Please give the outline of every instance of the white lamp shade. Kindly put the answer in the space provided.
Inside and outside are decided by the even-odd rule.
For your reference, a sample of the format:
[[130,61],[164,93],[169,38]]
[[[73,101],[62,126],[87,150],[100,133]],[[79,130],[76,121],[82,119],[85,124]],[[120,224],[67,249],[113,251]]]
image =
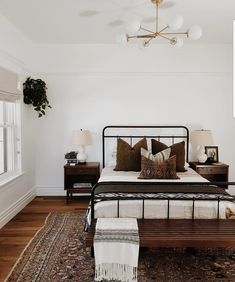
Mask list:
[[115,41],[120,44],[125,44],[129,41],[128,40],[127,34],[123,33],[124,34],[121,34],[117,36]]
[[200,26],[196,25],[194,26],[192,26],[188,31],[188,37],[192,40],[198,40],[202,35],[202,30]]
[[92,143],[92,141],[90,131],[86,130],[84,130],[80,129],[82,130],[77,130],[73,131],[72,138],[72,143],[75,145],[83,146],[86,145],[91,145]]
[[168,25],[170,29],[175,30],[177,30],[181,28],[183,24],[184,20],[183,21],[183,17],[178,15],[179,16],[177,16],[170,21]]
[[129,23],[126,25],[127,32],[131,33],[135,33],[139,31],[141,26],[139,21],[135,19],[133,20]]
[[143,51],[145,49],[144,42],[143,40],[139,40],[137,41],[137,45],[139,49],[139,50]]
[[191,137],[191,141],[192,145],[198,146],[202,146],[213,145],[213,141],[212,134],[210,130],[195,130],[194,132],[193,130]]

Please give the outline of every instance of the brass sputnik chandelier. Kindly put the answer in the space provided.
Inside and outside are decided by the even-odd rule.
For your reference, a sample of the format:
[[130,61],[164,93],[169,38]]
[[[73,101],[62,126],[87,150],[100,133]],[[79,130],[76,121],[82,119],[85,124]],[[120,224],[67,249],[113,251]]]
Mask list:
[[183,40],[182,36],[185,36],[190,39],[195,40],[199,39],[202,34],[202,30],[200,26],[194,26],[184,32],[171,32],[180,29],[183,24],[183,16],[177,16],[168,24],[161,28],[159,24],[159,6],[162,4],[163,0],[150,0],[156,7],[155,30],[151,30],[143,27],[139,22],[140,21],[135,20],[130,23],[128,27],[128,32],[135,33],[139,31],[143,31],[143,34],[132,35],[128,34],[124,34],[119,37],[119,42],[124,43],[130,42],[133,39],[141,39],[143,42],[143,47],[147,47],[153,39],[162,38],[168,41],[172,46],[179,47],[183,46]]

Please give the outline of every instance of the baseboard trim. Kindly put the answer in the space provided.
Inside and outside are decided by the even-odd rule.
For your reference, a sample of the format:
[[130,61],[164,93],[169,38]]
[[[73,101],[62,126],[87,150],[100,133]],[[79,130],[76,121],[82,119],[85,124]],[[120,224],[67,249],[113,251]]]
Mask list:
[[29,203],[33,200],[36,196],[35,188],[33,188],[29,191],[23,196],[0,214],[0,228],[1,228],[7,223],[17,214]]
[[230,186],[226,191],[227,192],[234,197],[235,197],[235,188],[234,188]]
[[36,187],[36,195],[39,196],[65,196],[66,194],[65,190],[64,192],[64,187],[52,186],[48,187],[44,186],[40,186]]

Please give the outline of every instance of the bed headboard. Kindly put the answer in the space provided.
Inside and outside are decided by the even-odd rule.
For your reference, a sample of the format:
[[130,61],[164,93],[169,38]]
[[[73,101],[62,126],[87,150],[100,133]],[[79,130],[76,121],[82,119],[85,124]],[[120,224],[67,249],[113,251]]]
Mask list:
[[122,138],[129,141],[130,145],[132,145],[132,141],[136,142],[144,137],[148,140],[152,138],[157,139],[160,141],[169,145],[182,141],[185,141],[185,148],[186,162],[188,162],[189,148],[189,131],[187,127],[183,126],[151,126],[153,125],[145,126],[131,126],[107,126],[103,128],[102,135],[102,157],[103,167],[105,167],[107,160],[107,142],[111,140],[114,141],[118,138]]

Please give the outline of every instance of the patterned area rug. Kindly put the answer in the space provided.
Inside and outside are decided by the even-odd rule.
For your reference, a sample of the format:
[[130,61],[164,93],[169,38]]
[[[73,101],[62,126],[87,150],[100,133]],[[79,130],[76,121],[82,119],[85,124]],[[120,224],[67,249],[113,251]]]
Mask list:
[[[84,220],[84,214],[80,212],[69,212],[65,213],[53,213],[49,215],[44,226],[37,234],[26,248],[7,279],[8,282],[17,281],[21,282],[38,281],[44,282],[51,281],[63,281],[92,282],[94,275],[94,261],[90,256],[90,250],[85,247],[85,238],[86,234],[83,230]],[[164,281],[168,282],[197,281],[235,281],[235,256],[233,256],[233,250],[207,250],[201,251],[190,249],[183,250],[165,249],[150,249],[148,250],[141,250],[139,262],[138,277],[138,282]]]

